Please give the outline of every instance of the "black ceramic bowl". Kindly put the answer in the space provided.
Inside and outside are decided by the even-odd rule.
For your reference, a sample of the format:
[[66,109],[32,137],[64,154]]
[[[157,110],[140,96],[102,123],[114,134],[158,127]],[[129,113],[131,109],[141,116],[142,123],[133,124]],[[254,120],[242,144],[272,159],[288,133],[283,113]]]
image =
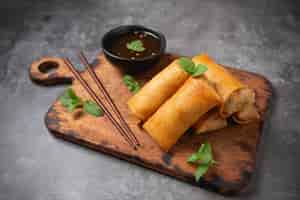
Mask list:
[[[133,73],[145,70],[150,67],[158,61],[159,61],[160,57],[164,54],[166,46],[166,41],[165,36],[161,33],[145,27],[137,25],[123,25],[125,26],[120,26],[111,30],[104,35],[102,39],[102,45],[103,51],[108,60],[118,67],[119,67],[126,71],[127,72]],[[136,31],[141,32],[145,32],[146,34],[150,34],[159,40],[160,46],[160,48],[159,53],[145,57],[139,58],[137,58],[133,60],[132,59],[120,56],[114,53],[110,50],[110,47],[113,41],[117,39],[121,36],[125,34],[131,33]]]

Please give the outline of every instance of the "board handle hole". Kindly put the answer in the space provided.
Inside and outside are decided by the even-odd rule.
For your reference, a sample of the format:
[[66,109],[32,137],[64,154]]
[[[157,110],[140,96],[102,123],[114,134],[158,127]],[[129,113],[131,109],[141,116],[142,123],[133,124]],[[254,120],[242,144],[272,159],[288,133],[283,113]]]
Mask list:
[[38,66],[39,71],[45,74],[53,73],[59,66],[60,65],[56,62],[54,61],[46,61],[42,63]]

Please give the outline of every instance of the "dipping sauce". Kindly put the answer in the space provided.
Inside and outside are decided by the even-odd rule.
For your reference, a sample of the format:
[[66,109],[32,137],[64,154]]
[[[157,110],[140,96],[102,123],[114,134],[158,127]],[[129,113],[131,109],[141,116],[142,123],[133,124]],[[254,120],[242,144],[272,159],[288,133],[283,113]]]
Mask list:
[[162,55],[164,55],[166,46],[166,41],[165,36],[161,33],[145,27],[137,25],[124,25],[115,28],[104,34],[102,40],[102,44],[103,52],[106,58],[116,67],[121,69],[124,73],[128,73],[132,74],[142,72],[153,66],[159,61]]
[[109,49],[112,53],[121,57],[122,57],[133,60],[147,57],[152,56],[154,56],[160,53],[160,40],[154,35],[152,33],[140,31],[134,31],[121,35],[112,41],[110,46]]

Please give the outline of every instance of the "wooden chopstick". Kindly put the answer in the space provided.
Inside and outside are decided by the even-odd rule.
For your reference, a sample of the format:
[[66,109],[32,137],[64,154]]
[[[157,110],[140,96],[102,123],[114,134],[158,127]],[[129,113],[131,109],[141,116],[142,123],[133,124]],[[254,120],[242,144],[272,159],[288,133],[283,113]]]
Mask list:
[[90,75],[95,82],[99,90],[104,96],[106,101],[110,106],[113,111],[118,118],[123,127],[124,127],[129,135],[134,141],[139,147],[141,145],[135,135],[129,127],[128,125],[122,116],[120,112],[110,96],[108,92],[102,82],[100,78],[101,77],[98,77],[94,70],[90,65],[86,57],[83,52],[80,51],[78,54],[81,62],[87,69]]
[[107,115],[110,120],[130,146],[132,146],[136,151],[137,147],[136,144],[129,138],[127,134],[113,117],[110,113],[109,111],[98,96],[95,93],[88,84],[86,80],[84,80],[78,71],[77,71],[68,58],[64,58],[64,61],[67,66],[74,76],[80,83],[83,87],[89,94],[96,103],[103,109],[105,114]]

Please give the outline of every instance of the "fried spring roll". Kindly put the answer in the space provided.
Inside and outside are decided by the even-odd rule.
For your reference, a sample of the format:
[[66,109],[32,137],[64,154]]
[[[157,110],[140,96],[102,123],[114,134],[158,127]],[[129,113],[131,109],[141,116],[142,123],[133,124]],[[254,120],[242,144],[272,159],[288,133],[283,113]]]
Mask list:
[[172,96],[183,83],[188,79],[189,75],[185,71],[181,69],[177,59],[152,78],[146,85],[142,87],[140,91],[128,100],[128,105],[133,114],[138,118],[144,121],[154,113],[168,98]]
[[209,110],[214,107],[220,104],[221,99],[213,88],[202,78],[193,78],[191,77],[179,88],[177,92],[160,107],[145,123],[143,127],[153,138],[161,147],[163,150],[168,151],[187,130],[189,128],[204,114]]
[[242,111],[246,105],[251,104],[252,98],[251,94],[254,94],[253,90],[250,89],[236,78],[228,71],[223,67],[213,61],[209,56],[204,54],[193,57],[193,61],[197,64],[202,64],[207,66],[208,70],[204,73],[204,77],[208,80],[208,82],[214,86],[217,92],[221,97],[223,102],[220,108],[220,113],[221,117],[226,118],[234,113],[238,113]]
[[215,108],[209,111],[202,116],[200,118],[193,127],[195,133],[199,134],[212,131],[218,130],[226,127],[227,125],[227,120],[226,118],[222,118],[219,113],[219,108]]

